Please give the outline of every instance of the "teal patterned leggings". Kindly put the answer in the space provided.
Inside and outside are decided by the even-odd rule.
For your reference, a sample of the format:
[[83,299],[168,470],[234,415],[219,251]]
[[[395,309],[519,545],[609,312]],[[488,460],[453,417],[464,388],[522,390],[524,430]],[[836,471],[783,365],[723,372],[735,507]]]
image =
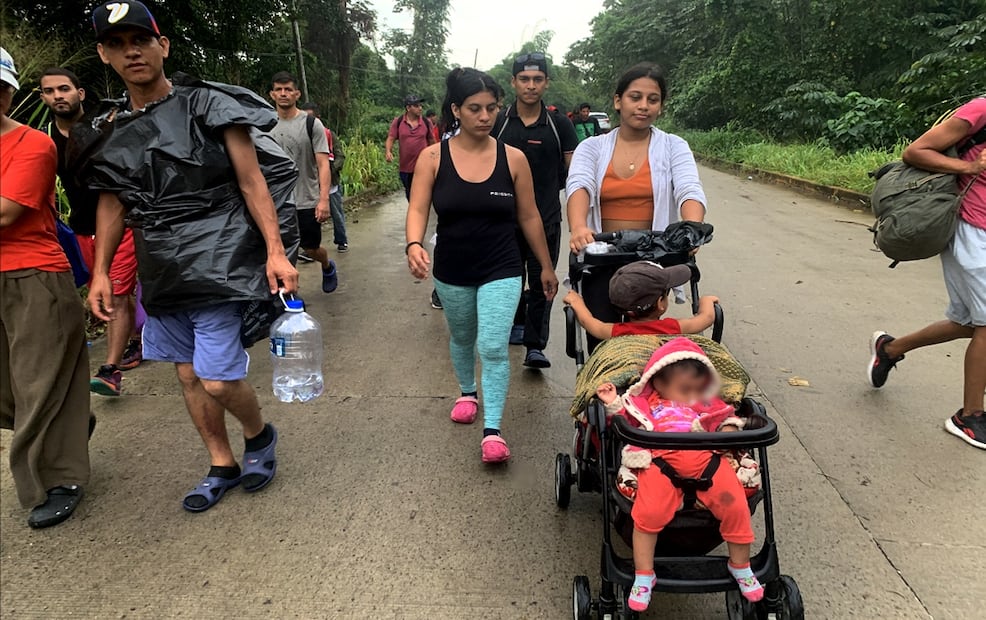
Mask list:
[[522,283],[520,276],[493,281],[478,287],[456,286],[434,280],[436,290],[441,300],[450,333],[450,354],[455,373],[463,393],[477,392],[475,365],[477,350],[480,357],[483,404],[484,428],[499,429],[509,387],[510,367],[508,352],[509,335],[520,296]]

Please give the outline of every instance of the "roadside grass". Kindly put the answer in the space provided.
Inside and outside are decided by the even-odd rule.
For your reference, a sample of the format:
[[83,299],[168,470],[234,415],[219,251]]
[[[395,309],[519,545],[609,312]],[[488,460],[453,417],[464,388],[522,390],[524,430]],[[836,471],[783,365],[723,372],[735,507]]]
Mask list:
[[387,162],[384,155],[384,149],[382,144],[357,133],[349,138],[344,144],[346,159],[342,173],[344,190],[345,195],[352,197],[361,202],[379,195],[401,190],[397,162]]
[[729,128],[707,131],[679,130],[669,127],[669,131],[685,139],[696,154],[718,159],[752,168],[796,177],[824,185],[842,188],[867,194],[872,191],[874,182],[867,174],[888,162],[899,158],[906,144],[901,142],[892,150],[866,149],[845,154],[838,153],[822,141],[802,144],[778,144],[756,131]]

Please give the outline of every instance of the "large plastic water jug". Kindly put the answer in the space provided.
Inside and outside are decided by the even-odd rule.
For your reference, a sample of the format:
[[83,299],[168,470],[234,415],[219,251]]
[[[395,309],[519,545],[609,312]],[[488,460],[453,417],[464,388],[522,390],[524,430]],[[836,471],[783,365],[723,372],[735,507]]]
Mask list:
[[308,402],[321,395],[324,387],[322,368],[322,346],[321,329],[319,323],[304,310],[304,302],[298,298],[285,300],[286,312],[274,322],[271,328],[270,340],[273,370],[273,393],[279,401],[288,403],[293,401]]

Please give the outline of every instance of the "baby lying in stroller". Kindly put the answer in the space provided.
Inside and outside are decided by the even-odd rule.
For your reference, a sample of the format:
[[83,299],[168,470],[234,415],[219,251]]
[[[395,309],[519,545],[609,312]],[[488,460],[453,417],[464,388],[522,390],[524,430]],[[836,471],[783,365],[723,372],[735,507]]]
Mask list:
[[[720,533],[728,548],[728,569],[737,582],[743,596],[755,602],[763,598],[764,590],[750,568],[750,546],[754,539],[750,513],[740,475],[749,479],[757,473],[753,460],[741,462],[739,472],[728,465],[720,467],[721,456],[710,450],[649,450],[628,445],[623,449],[622,464],[629,469],[622,482],[632,488],[632,477],[636,478],[635,502],[632,509],[635,580],[628,603],[633,611],[644,611],[649,604],[655,580],[654,553],[658,534],[673,518],[683,500],[683,491],[671,482],[677,478],[711,478],[711,487],[695,492],[698,498],[720,522]],[[686,338],[674,338],[655,351],[639,380],[620,396],[612,382],[598,386],[597,395],[609,414],[621,414],[637,427],[654,432],[696,432],[735,431],[742,428],[744,421],[735,415],[735,409],[718,398],[719,375],[702,348]]]

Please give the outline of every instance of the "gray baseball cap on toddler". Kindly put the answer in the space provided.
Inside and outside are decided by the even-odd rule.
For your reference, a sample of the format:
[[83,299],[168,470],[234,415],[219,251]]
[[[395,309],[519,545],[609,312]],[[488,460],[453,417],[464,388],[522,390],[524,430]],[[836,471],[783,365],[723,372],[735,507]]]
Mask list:
[[649,261],[639,261],[621,267],[610,280],[609,295],[611,303],[622,310],[639,312],[652,306],[671,288],[685,284],[691,279],[691,269],[684,265],[664,267],[657,263]]

